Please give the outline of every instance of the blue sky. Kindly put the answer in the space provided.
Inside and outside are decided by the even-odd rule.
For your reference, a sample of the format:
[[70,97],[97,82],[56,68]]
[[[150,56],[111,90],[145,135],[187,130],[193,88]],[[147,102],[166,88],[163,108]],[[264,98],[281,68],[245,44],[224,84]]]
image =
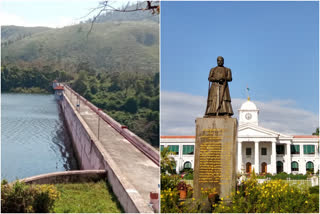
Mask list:
[[[35,0],[0,0],[0,20],[2,25],[9,25],[32,26],[64,27],[63,26],[79,23],[81,19],[80,18],[88,14],[92,8],[96,8],[102,0]],[[110,1],[111,4],[115,6],[122,5],[121,0],[120,2],[114,1]],[[92,15],[83,19],[84,20],[89,18],[98,13],[93,13]],[[123,0],[122,2],[128,2]]]
[[[250,87],[250,96],[252,101],[260,102],[260,115],[264,115],[264,111],[270,116],[260,121],[269,128],[275,129],[285,125],[286,112],[294,109],[297,113],[289,117],[303,117],[305,113],[310,113],[310,118],[316,118],[311,122],[313,127],[306,127],[312,131],[297,127],[292,129],[274,130],[279,131],[310,134],[318,123],[319,79],[319,2],[313,2],[162,2],[161,7],[161,92],[162,134],[189,134],[184,130],[178,130],[175,126],[182,125],[184,122],[174,116],[173,106],[181,110],[173,94],[186,97],[190,96],[194,99],[206,97],[208,89],[208,76],[210,68],[215,67],[217,56],[222,55],[225,60],[225,66],[232,69],[233,81],[229,84],[231,96],[237,102],[233,102],[235,113],[239,106],[246,98],[246,86]],[[284,117],[283,122],[274,123],[270,117]],[[261,109],[262,106],[270,106],[276,114],[268,114],[269,109]],[[195,116],[203,115],[205,109],[201,109]],[[175,123],[172,118],[176,118],[181,123]],[[181,106],[185,107],[186,103],[181,102]],[[172,98],[174,105],[168,101]]]

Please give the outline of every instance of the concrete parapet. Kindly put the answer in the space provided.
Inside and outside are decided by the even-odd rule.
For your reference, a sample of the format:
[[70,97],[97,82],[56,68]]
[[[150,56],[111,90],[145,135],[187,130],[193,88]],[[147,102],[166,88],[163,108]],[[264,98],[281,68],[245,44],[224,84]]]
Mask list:
[[104,170],[74,170],[72,171],[55,172],[53,173],[43,174],[26,178],[22,179],[19,181],[24,182],[28,184],[48,184],[67,183],[89,182],[94,181],[92,182],[98,181],[102,179],[106,179],[107,177],[107,172]]

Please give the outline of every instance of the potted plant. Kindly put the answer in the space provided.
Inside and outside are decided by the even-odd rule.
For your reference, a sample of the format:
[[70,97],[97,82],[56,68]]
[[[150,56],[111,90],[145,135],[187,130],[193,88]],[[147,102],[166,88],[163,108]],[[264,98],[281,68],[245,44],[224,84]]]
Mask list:
[[185,200],[186,199],[187,191],[187,186],[185,182],[183,181],[182,181],[178,183],[178,187],[177,187],[180,193],[180,198],[181,200]]

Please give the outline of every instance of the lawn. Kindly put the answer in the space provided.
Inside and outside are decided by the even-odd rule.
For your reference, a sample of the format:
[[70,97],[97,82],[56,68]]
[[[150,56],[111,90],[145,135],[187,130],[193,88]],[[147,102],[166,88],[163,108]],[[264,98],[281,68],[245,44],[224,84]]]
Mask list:
[[59,213],[119,213],[124,212],[121,206],[116,197],[113,193],[111,189],[106,183],[105,181],[101,181],[97,182],[81,183],[59,184],[55,184],[56,188],[60,192],[61,196],[54,204],[54,212]]

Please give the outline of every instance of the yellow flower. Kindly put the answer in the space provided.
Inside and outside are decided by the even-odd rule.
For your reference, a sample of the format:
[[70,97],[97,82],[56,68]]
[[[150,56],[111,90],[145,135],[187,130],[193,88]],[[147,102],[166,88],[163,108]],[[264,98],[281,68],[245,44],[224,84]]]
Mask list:
[[195,199],[196,198],[192,198],[193,202]]
[[203,190],[203,188],[200,189]]
[[238,192],[237,190],[237,194],[240,194],[239,190]]
[[185,202],[180,202],[180,205],[183,205],[184,203]]
[[172,196],[172,193],[170,193],[170,196]]
[[305,201],[306,205],[308,202],[309,201]]

